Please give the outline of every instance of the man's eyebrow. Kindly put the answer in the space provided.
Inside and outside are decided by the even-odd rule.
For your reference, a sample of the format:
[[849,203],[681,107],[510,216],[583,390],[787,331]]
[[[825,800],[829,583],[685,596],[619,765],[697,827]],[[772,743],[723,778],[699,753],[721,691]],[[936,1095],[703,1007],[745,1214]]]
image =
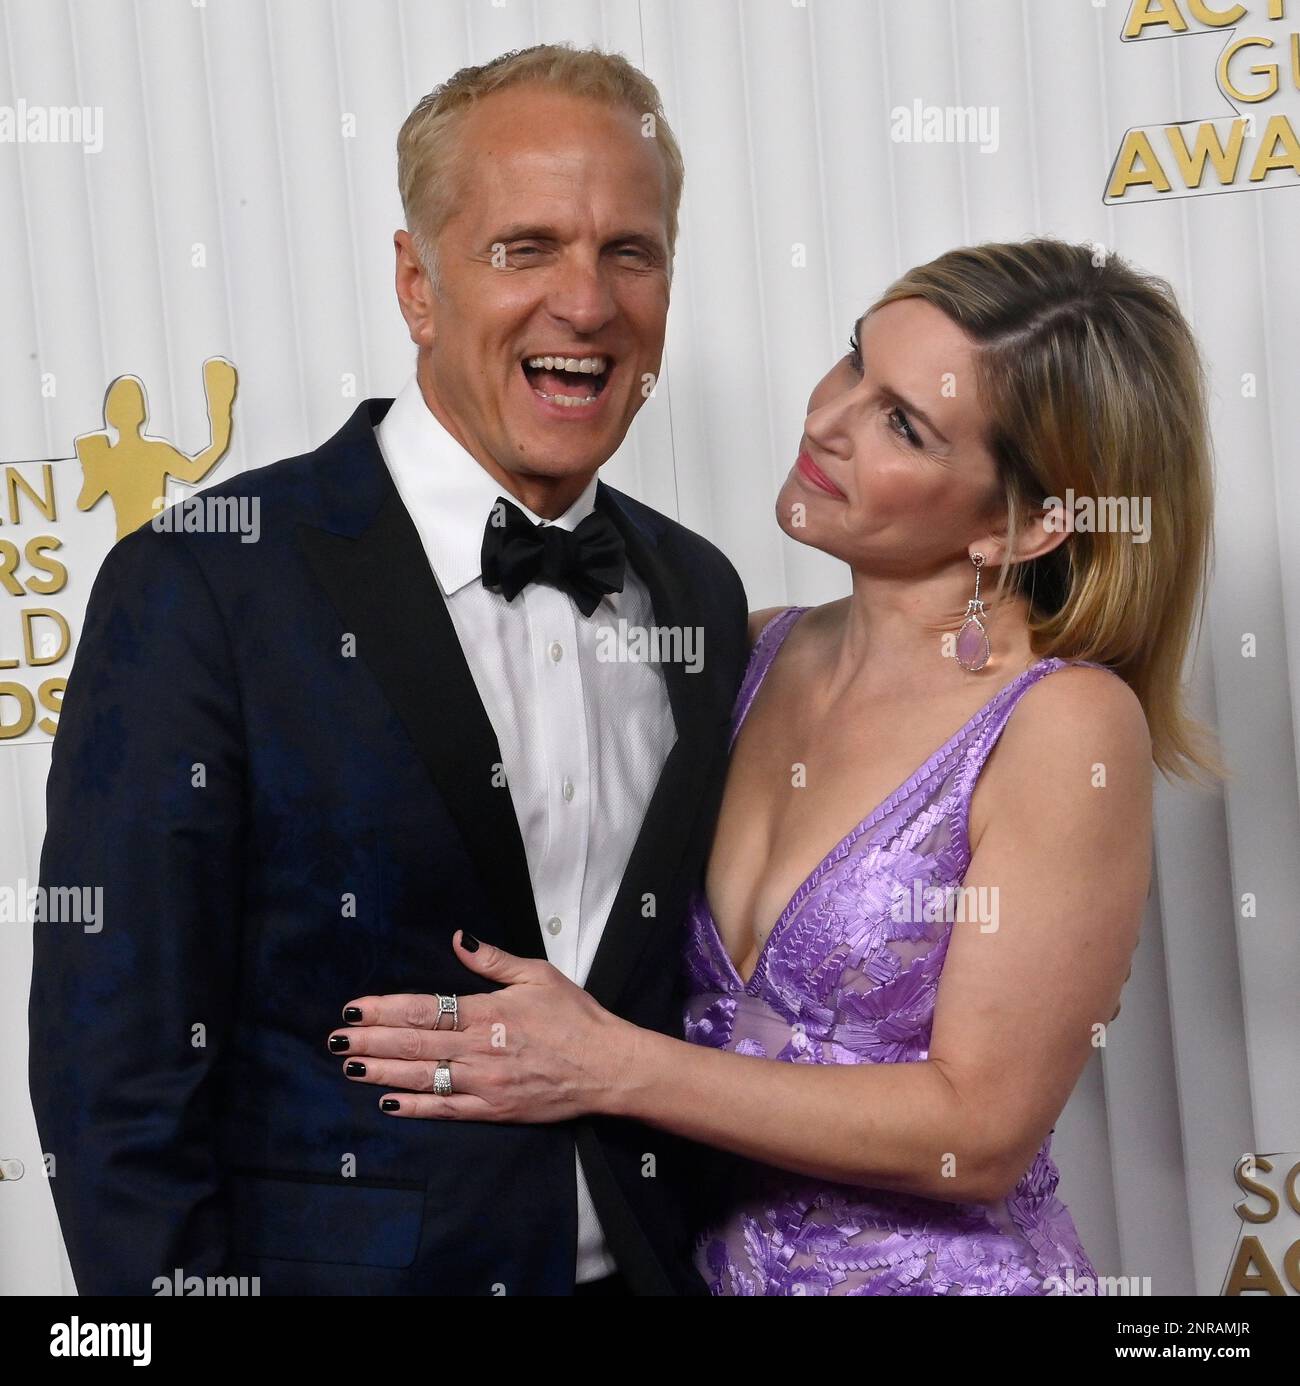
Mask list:
[[541,240],[552,240],[556,238],[556,228],[537,224],[516,223],[501,229],[493,235],[493,240],[501,242],[532,239]]
[[[907,412],[921,421],[945,444],[950,445],[950,441],[936,425],[930,416],[891,386],[882,383],[880,387],[882,393]],[[854,336],[858,342],[860,355],[862,351],[862,341],[861,326],[866,314],[854,324]]]
[[643,230],[629,229],[614,233],[608,239],[609,243],[620,242],[636,242],[656,247],[663,248],[663,239],[659,234]]

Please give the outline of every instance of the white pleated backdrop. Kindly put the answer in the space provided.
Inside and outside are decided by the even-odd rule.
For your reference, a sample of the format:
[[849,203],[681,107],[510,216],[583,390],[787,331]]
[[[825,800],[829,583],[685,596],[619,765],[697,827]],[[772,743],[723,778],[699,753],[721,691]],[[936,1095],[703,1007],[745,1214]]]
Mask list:
[[[1161,788],[1150,908],[1122,1011],[1056,1128],[1063,1194],[1102,1273],[1150,1278],[1155,1293],[1218,1293],[1238,1234],[1232,1167],[1241,1153],[1300,1150],[1296,1001],[1300,971],[1297,734],[1300,478],[1294,441],[1300,434],[1300,194],[1292,187],[1108,208],[1102,188],[1124,130],[1224,110],[1212,73],[1222,35],[1121,45],[1124,3],[1046,0],[226,0],[3,0],[0,7],[0,101],[103,107],[104,150],[0,143],[0,460],[70,456],[73,436],[98,427],[105,385],[129,371],[148,385],[152,431],[195,451],[206,435],[200,363],[224,354],[241,372],[234,447],[212,480],[315,446],[366,396],[393,394],[410,372],[413,354],[391,292],[396,130],[414,101],[458,67],[545,39],[597,44],[623,52],[658,81],[689,166],[664,380],[605,475],[718,542],[738,565],[754,606],[833,599],[848,590],[842,568],[782,538],[771,516],[775,490],[791,463],[809,389],[841,350],[853,319],[896,274],[957,244],[1046,233],[1108,245],[1173,281],[1213,364],[1219,498],[1216,578],[1192,678],[1200,711],[1219,730],[1235,777],[1223,794]],[[27,1175],[0,1183],[0,1291],[71,1291],[26,1093],[26,1010],[31,926],[0,925],[0,1158],[22,1159]],[[37,879],[48,744],[0,745],[0,884]],[[888,112],[916,101],[999,108],[1000,146],[892,143]]]

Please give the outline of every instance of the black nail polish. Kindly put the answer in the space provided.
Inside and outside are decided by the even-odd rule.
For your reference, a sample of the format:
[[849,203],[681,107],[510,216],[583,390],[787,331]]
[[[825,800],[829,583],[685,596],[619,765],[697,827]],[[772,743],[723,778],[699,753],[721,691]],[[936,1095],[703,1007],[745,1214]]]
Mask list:
[[479,942],[476,937],[471,934],[467,931],[462,931],[462,947],[467,951],[472,953],[478,950]]
[[400,1105],[398,1101],[394,1099],[383,1099],[381,1102],[381,1110],[387,1112],[391,1112],[399,1110]]
[[343,1016],[345,1020],[351,1023],[356,1023],[362,1021],[362,1013],[359,1008],[350,1006],[345,1008],[343,1012]]
[[352,1060],[345,1065],[345,1072],[347,1076],[354,1077],[364,1077],[366,1074],[366,1066],[362,1061]]
[[330,1050],[335,1053],[340,1053],[348,1051],[350,1042],[347,1036],[343,1035],[334,1035],[330,1037],[328,1042]]

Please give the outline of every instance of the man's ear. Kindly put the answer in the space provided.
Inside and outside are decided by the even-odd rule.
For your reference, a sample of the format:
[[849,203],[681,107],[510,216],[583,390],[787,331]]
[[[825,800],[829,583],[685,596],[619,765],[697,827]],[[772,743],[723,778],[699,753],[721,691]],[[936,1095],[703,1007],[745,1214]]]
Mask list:
[[1052,497],[1039,506],[1026,508],[1010,536],[1004,513],[999,523],[972,545],[972,551],[983,552],[989,567],[1003,566],[1010,556],[1015,562],[1027,562],[1054,551],[1074,530],[1074,515]]
[[412,342],[421,348],[428,348],[433,343],[435,318],[434,309],[436,298],[428,274],[417,252],[413,238],[409,232],[403,229],[394,234],[395,260],[395,287],[400,309],[406,322]]

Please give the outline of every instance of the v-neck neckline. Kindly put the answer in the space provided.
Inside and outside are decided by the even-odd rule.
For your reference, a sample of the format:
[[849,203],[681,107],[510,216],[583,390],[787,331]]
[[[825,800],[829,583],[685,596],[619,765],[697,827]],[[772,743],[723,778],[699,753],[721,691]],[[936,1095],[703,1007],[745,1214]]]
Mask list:
[[[911,791],[919,777],[940,762],[978,721],[1003,697],[1043,665],[1062,662],[1053,657],[1045,657],[1037,661],[1001,688],[866,816],[837,841],[800,883],[766,935],[749,978],[743,979],[724,942],[706,891],[701,887],[700,896],[713,942],[731,977],[745,994],[752,994],[753,985],[762,977],[767,955],[774,941],[807,895],[829,868],[862,833],[869,830],[903,796]],[[797,618],[788,622],[775,651],[761,675],[732,734],[731,745],[733,749],[756,699],[790,632],[797,623]],[[797,608],[800,614],[810,608]]]

